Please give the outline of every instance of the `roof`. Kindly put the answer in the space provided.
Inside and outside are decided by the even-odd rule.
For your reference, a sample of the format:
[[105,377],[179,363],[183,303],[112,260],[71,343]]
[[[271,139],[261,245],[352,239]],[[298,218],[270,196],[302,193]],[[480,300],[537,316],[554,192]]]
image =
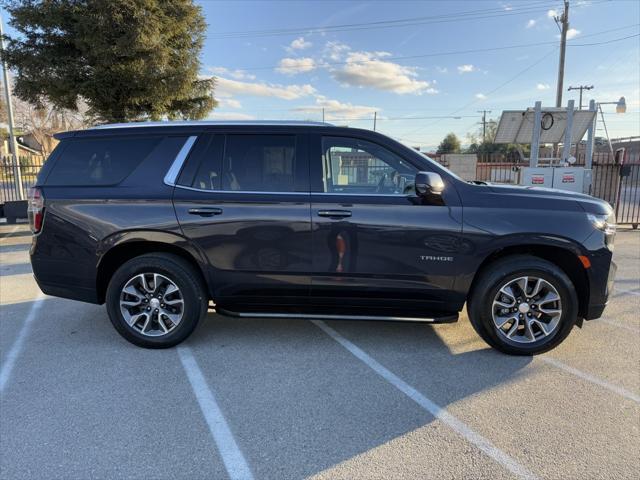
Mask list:
[[279,121],[273,120],[257,121],[253,120],[249,121],[239,121],[170,121],[148,122],[136,122],[108,124],[96,126],[88,130],[121,128],[144,127],[169,127],[184,126],[188,127],[197,126],[304,126],[333,127],[334,125],[323,122],[297,121]]

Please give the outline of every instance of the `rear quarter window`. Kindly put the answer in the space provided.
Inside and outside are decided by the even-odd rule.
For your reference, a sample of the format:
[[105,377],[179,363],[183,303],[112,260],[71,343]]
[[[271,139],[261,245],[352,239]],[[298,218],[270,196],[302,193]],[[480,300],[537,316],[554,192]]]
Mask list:
[[61,150],[46,180],[46,185],[53,186],[90,186],[113,185],[121,182],[149,155],[163,138],[158,136],[148,137],[129,136],[117,137],[110,136],[99,138],[75,138],[62,141],[67,145],[60,145]]

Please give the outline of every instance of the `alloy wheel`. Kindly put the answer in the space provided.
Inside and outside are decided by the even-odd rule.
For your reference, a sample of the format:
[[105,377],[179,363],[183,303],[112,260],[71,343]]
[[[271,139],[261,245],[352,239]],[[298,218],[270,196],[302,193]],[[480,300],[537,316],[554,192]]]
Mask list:
[[562,307],[560,295],[557,290],[549,281],[533,276],[523,276],[509,281],[500,288],[494,299],[492,306],[492,317],[497,332],[508,340],[518,343],[533,343],[551,335],[557,328],[562,316]]
[[155,337],[166,335],[174,330],[181,322],[184,312],[184,300],[181,292],[177,285],[166,276],[156,273],[141,273],[131,278],[123,287],[120,294],[120,310],[126,323],[139,333],[146,336]]

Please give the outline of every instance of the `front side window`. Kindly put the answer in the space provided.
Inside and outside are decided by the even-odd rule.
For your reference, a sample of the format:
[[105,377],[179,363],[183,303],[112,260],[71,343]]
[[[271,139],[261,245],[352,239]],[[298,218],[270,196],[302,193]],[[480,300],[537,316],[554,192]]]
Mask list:
[[288,192],[296,192],[296,169],[298,165],[296,155],[296,137],[292,135],[268,135],[228,135],[225,150],[222,173],[222,191]]
[[358,139],[339,137],[323,137],[322,143],[323,182],[325,193],[402,195],[410,192],[417,169],[396,154],[377,144]]

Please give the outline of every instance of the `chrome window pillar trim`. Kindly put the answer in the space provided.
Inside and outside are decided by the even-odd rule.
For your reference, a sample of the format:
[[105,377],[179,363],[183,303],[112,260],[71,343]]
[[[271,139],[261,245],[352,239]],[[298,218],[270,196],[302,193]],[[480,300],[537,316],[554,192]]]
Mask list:
[[176,186],[177,178],[182,167],[198,136],[189,136],[175,158],[164,178],[164,183],[169,186]]
[[349,196],[372,197],[387,197],[406,198],[410,195],[400,194],[370,194],[348,193],[335,193],[313,192],[303,191],[305,192],[286,192],[264,191],[254,191],[232,190],[220,190],[204,189],[181,185],[178,184],[174,186],[177,188],[193,191],[216,194],[258,194],[281,195],[307,195],[316,196],[320,195],[335,196]]

